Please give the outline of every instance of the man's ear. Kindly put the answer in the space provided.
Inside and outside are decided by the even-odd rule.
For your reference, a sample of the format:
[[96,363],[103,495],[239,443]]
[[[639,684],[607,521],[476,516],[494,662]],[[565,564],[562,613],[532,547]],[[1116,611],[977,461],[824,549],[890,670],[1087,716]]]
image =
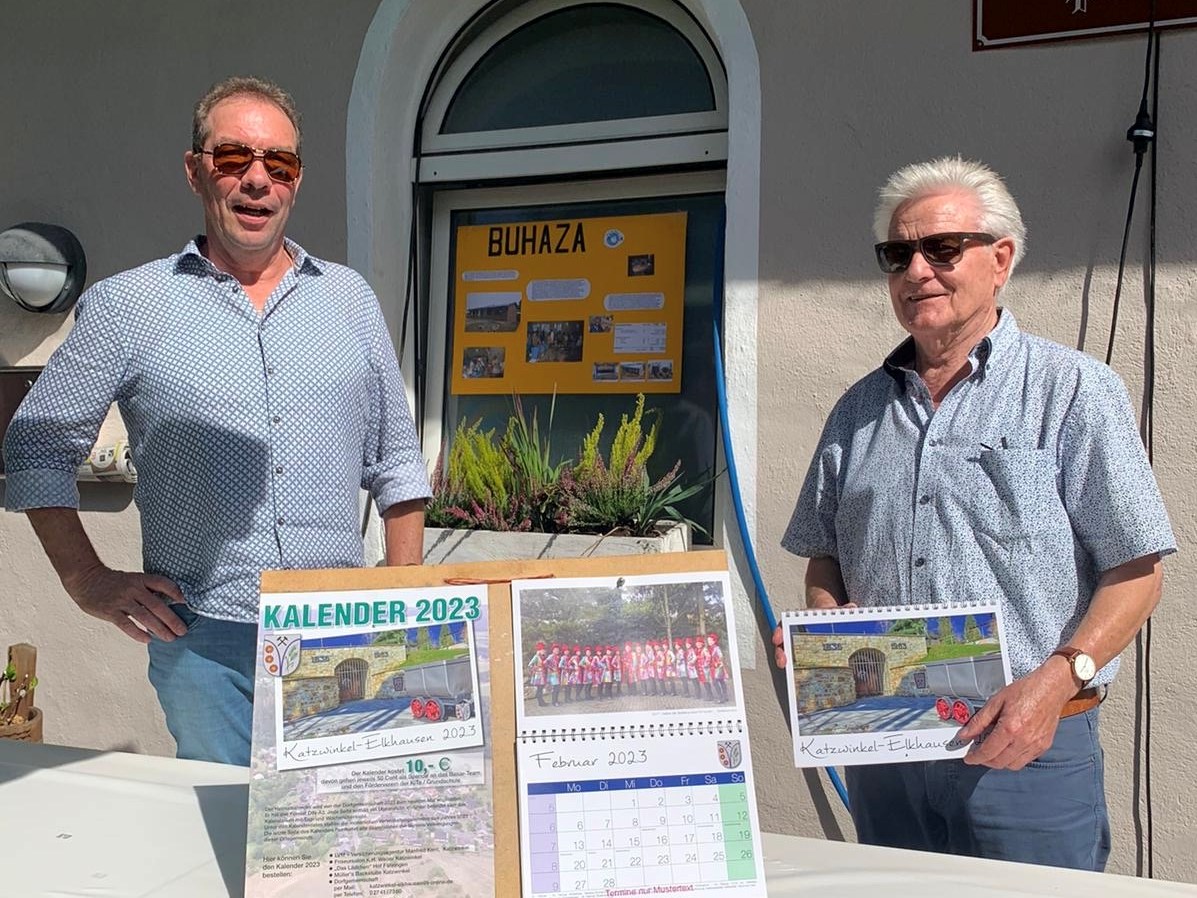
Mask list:
[[995,266],[995,288],[999,289],[1004,286],[1009,277],[1015,250],[1015,241],[1008,236],[1000,239],[993,244],[993,255]]
[[184,153],[184,161],[185,175],[192,191],[198,195],[200,191],[198,183],[200,162],[202,157],[190,149]]

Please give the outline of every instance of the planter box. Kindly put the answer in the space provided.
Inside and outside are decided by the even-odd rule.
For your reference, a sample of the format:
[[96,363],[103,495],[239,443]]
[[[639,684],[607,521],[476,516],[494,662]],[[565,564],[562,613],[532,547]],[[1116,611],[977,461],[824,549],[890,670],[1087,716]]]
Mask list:
[[611,556],[688,551],[691,547],[691,532],[688,524],[673,524],[661,537],[625,537],[572,534],[550,534],[534,532],[508,532],[430,528],[424,530],[424,564],[437,564],[467,562]]
[[41,743],[43,739],[43,718],[40,710],[35,707],[30,709],[29,719],[23,723],[0,726],[0,739],[6,739]]

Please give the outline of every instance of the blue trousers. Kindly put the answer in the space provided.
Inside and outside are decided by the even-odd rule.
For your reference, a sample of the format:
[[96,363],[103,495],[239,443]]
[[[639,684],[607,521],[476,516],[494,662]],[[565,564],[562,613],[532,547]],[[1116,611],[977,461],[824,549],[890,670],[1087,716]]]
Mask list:
[[248,766],[250,760],[257,624],[234,622],[200,616],[184,605],[173,605],[173,609],[188,627],[187,634],[168,643],[153,637],[149,645],[149,678],[157,693],[169,730],[177,742],[177,757]]
[[957,760],[847,767],[846,782],[858,838],[861,843],[1098,871],[1104,870],[1110,849],[1110,834],[1104,790],[1103,756],[1098,737],[1099,708],[1061,720],[1051,747],[1039,758],[1018,772],[971,766]]

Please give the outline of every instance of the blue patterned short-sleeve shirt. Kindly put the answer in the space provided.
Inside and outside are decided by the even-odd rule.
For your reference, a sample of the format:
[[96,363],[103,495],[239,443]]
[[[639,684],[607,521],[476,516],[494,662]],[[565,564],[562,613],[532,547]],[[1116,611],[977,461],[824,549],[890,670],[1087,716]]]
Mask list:
[[429,496],[428,480],[394,350],[375,296],[363,279],[349,268],[316,259],[288,240],[293,264],[259,314],[235,278],[215,268],[191,241],[182,252],[100,281],[80,298],[72,331],[49,361],[12,421],[4,444],[7,508],[78,507],[75,469],[86,456],[111,403],[116,400],[127,428],[138,477],[135,499],[141,514],[144,570],[173,579],[197,613],[230,620],[256,621],[259,572],[265,569],[361,566],[364,559],[358,498],[361,489],[369,490],[380,512],[396,502]]
[[[913,341],[907,340],[877,369],[850,388],[830,414],[782,544],[795,555],[837,558],[849,599],[862,606],[1001,601],[1006,645],[1015,677],[1027,675],[1072,634],[1088,608],[1100,573],[1139,557],[1175,552],[1175,542],[1162,499],[1139,437],[1126,389],[1113,370],[1082,353],[1020,331],[1010,311],[1002,311],[997,326],[970,354],[972,371],[934,408],[924,381],[913,371]],[[1117,658],[1099,672],[1093,683],[1108,683],[1117,671]]]

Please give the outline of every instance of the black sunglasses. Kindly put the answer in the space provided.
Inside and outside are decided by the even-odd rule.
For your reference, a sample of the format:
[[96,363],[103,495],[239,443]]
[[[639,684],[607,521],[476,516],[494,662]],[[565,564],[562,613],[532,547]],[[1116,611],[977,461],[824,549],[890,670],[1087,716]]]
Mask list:
[[196,154],[211,155],[213,166],[221,175],[242,176],[256,160],[262,160],[268,175],[272,180],[282,183],[293,183],[298,179],[302,166],[301,158],[295,153],[284,150],[270,150],[260,151],[244,145],[235,143],[222,143],[211,150],[195,149]]
[[973,240],[987,245],[996,242],[997,238],[991,234],[974,232],[947,232],[929,235],[913,240],[888,240],[875,245],[876,256],[881,269],[888,274],[901,273],[909,267],[916,251],[920,252],[929,264],[935,267],[946,267],[958,263],[964,254],[966,241]]

